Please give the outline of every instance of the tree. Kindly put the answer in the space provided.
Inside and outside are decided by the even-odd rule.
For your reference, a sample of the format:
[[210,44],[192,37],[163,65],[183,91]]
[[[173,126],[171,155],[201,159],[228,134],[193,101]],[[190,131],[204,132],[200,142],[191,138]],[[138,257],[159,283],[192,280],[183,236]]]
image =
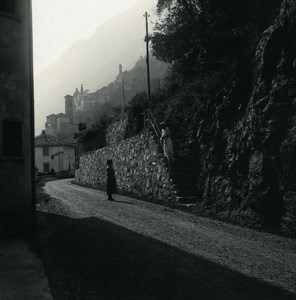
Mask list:
[[171,63],[173,72],[179,75],[179,78],[186,80],[194,80],[199,74],[213,75],[216,71],[223,82],[227,78],[230,82],[236,75],[236,73],[241,71],[241,67],[252,67],[246,63],[254,53],[255,49],[254,39],[259,38],[262,32],[269,24],[271,15],[270,11],[274,10],[279,7],[280,0],[255,0],[251,1],[247,0],[158,0],[158,13],[160,17],[160,21],[155,24],[155,31],[152,37],[152,47],[155,55],[158,59]]
[[81,131],[88,129],[87,128],[86,124],[84,123],[79,123],[78,126],[78,130]]
[[103,115],[100,119],[99,121],[94,124],[93,124],[88,128],[86,128],[85,124],[81,123],[79,125],[79,131],[76,133],[74,138],[77,140],[78,147],[84,152],[90,151],[102,148],[106,146],[106,134],[107,128],[111,123],[113,118],[109,116],[105,115]]
[[199,1],[164,0],[158,0],[158,12],[161,19],[155,26],[155,31],[152,37],[152,48],[156,57],[161,60],[172,64],[173,69],[175,70],[186,79],[190,78],[196,74],[196,59],[202,52],[202,35],[197,33],[200,29],[199,25],[200,21],[200,8]]

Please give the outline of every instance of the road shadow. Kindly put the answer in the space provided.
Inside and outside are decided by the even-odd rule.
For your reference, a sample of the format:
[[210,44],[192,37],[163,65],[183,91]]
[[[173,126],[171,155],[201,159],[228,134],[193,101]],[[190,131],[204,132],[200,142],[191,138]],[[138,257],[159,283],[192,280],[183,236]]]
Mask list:
[[54,299],[145,299],[149,300],[166,299],[197,299],[222,300],[226,299],[241,300],[271,300],[275,299],[284,300],[295,299],[296,295],[264,282],[244,275],[156,240],[94,217],[83,219],[75,219],[47,213],[38,212],[38,222],[39,230],[32,242],[33,249],[42,260],[44,265]]

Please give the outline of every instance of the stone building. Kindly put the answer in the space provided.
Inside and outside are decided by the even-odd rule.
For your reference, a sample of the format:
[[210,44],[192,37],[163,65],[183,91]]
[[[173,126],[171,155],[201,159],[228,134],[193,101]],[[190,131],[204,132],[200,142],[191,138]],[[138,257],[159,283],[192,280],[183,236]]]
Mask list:
[[84,91],[83,86],[81,83],[81,87],[80,92],[77,87],[76,90],[73,95],[73,102],[74,112],[81,111],[83,110],[83,108],[85,100],[87,93]]
[[43,173],[46,174],[51,172],[58,173],[67,171],[69,173],[68,175],[74,174],[75,165],[75,146],[71,144],[65,142],[51,135],[46,134],[44,130],[39,136],[35,137],[35,165],[39,173]]
[[117,81],[121,82],[123,78],[123,71],[122,64],[119,64],[119,72],[116,78]]
[[35,188],[34,183],[35,174],[34,169],[34,114],[33,91],[32,52],[31,0],[0,0],[0,63],[1,67],[0,76],[0,236],[15,233],[19,231],[30,230],[34,221],[35,209],[34,192]]
[[65,114],[69,117],[71,122],[73,122],[73,115],[74,111],[73,102],[73,96],[69,95],[67,95],[63,98],[65,98]]
[[73,96],[67,95],[63,98],[65,98],[65,113],[54,114],[48,115],[46,118],[45,129],[46,134],[52,135],[58,137],[64,137],[68,136],[67,140],[71,141],[74,136],[74,134],[77,129],[77,127],[74,123],[74,115]]
[[93,110],[96,104],[102,104],[110,100],[110,90],[108,87],[104,87],[99,90],[91,93],[88,89],[84,89],[83,84],[81,84],[80,91],[77,87],[72,97],[71,95],[65,95],[65,113],[70,119],[70,123],[75,122],[77,114],[81,112],[83,113],[90,112]]
[[109,90],[108,86],[104,86],[104,87],[98,90],[94,93],[95,97],[96,104],[97,103],[103,104],[109,101],[110,99],[110,88]]
[[[75,118],[75,114],[76,114],[80,112],[87,112],[92,110],[95,106],[95,104],[102,103],[100,104],[107,102],[109,99],[109,90],[105,87],[95,92],[91,93],[88,89],[84,90],[83,84],[81,84],[80,92],[76,87],[76,90],[72,97],[72,101],[74,120]],[[70,97],[67,97],[68,105],[70,108]]]
[[47,117],[47,121],[45,124],[45,130],[47,134],[54,135],[54,136],[60,133],[68,133],[72,132],[76,130],[76,125],[73,124],[72,121],[71,117],[66,114],[62,113],[58,113],[60,114],[52,114],[48,116]]

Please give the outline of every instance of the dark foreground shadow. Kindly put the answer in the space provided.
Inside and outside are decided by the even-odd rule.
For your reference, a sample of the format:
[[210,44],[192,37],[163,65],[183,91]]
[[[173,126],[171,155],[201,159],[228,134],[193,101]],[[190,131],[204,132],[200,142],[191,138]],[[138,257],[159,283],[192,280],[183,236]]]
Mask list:
[[296,299],[296,295],[291,294],[279,288],[241,274],[153,239],[141,235],[113,224],[96,218],[74,219],[46,213],[38,213],[38,221],[39,231],[33,241],[33,249],[43,261],[54,299],[147,299],[151,300],[160,299],[202,299],[264,300],[278,299],[283,300]]

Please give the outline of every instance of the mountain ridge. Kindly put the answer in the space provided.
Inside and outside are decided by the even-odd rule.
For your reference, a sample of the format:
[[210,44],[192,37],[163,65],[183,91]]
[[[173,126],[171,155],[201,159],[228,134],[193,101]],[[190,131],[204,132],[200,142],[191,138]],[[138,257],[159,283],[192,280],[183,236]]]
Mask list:
[[[146,10],[152,9],[153,5],[149,0],[138,2],[132,9],[122,13],[100,25],[89,39],[79,40],[73,43],[60,57],[57,61],[39,74],[35,79],[35,129],[37,134],[41,131],[44,125],[46,116],[52,113],[64,111],[64,95],[71,94],[84,82],[85,87],[93,91],[102,87],[114,79],[118,73],[118,67],[121,62],[124,69],[132,67],[141,55],[145,55],[145,45],[144,41],[145,31],[145,24],[142,15],[146,4]],[[141,21],[143,26],[137,26]]]

